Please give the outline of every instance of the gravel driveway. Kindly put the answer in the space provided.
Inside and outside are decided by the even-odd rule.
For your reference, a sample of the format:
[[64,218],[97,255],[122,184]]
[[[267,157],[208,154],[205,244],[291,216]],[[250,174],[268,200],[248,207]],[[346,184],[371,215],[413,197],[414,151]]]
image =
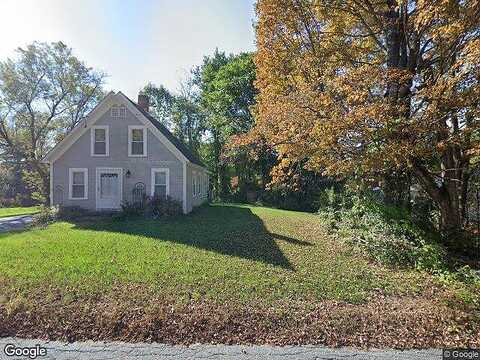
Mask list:
[[32,220],[32,216],[30,215],[24,215],[20,216],[6,217],[0,218],[0,232],[5,232],[15,230],[20,230],[31,224]]
[[[27,359],[27,357],[6,357],[5,352],[5,346],[10,343],[17,347],[34,347],[38,344],[46,349],[47,355],[37,357],[37,359],[81,360],[120,359],[124,360],[137,359],[177,359],[181,360],[192,359],[273,359],[299,360],[322,359],[389,360],[438,360],[442,358],[442,350],[433,350],[387,351],[381,350],[363,351],[344,348],[336,349],[314,346],[297,346],[281,347],[259,346],[196,345],[188,347],[159,344],[148,344],[144,343],[132,344],[117,342],[106,343],[100,342],[80,342],[68,344],[54,341],[48,342],[37,340],[29,340],[14,338],[0,338],[0,359]],[[12,345],[8,349],[13,350]]]

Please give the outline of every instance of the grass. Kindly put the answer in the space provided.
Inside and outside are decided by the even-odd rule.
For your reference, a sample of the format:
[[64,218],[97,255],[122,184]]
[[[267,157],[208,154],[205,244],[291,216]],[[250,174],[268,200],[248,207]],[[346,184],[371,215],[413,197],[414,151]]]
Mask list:
[[188,217],[159,221],[139,219],[119,222],[112,220],[78,223],[59,222],[44,229],[37,229],[21,233],[0,235],[0,273],[8,280],[29,288],[46,284],[81,289],[85,291],[104,291],[119,283],[140,283],[166,294],[181,296],[205,297],[218,300],[233,299],[248,301],[256,298],[273,300],[287,298],[334,299],[356,302],[364,300],[371,289],[388,286],[389,280],[380,270],[365,259],[352,253],[330,239],[319,224],[315,215],[259,207],[223,205],[204,207]]
[[[159,220],[133,219],[122,221],[107,217],[55,223],[45,228],[0,235],[0,336],[25,336],[69,340],[87,339],[184,343],[208,342],[293,344],[308,343],[353,346],[370,346],[409,347],[476,344],[470,339],[477,339],[477,322],[466,307],[458,311],[457,302],[426,273],[388,268],[375,264],[334,237],[317,215],[253,206],[219,204],[201,207],[188,216]],[[449,330],[453,326],[462,331],[461,341]]]
[[0,208],[0,218],[13,216],[28,215],[34,214],[39,212],[40,210],[38,206],[34,206],[32,207],[20,207],[4,208]]

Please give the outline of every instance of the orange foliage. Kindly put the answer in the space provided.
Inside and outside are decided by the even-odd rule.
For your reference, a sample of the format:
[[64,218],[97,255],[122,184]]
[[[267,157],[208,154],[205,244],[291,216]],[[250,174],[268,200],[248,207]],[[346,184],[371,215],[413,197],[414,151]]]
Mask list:
[[479,144],[480,44],[480,6],[478,0],[427,0],[380,1],[368,0],[259,0],[257,7],[258,19],[257,32],[258,52],[256,57],[258,97],[256,126],[249,135],[250,139],[260,136],[275,148],[281,161],[274,172],[277,176],[293,162],[304,162],[308,169],[339,176],[385,172],[392,168],[410,167],[436,202],[442,202],[438,178],[448,187],[453,175],[441,171],[447,167],[463,170],[470,161],[471,154],[478,153]]

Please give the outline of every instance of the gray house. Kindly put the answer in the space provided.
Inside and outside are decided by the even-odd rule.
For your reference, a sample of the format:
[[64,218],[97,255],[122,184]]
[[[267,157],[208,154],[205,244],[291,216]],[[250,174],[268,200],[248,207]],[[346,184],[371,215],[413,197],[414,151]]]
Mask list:
[[120,209],[122,201],[132,201],[134,195],[143,192],[148,196],[169,196],[182,202],[184,213],[188,213],[195,207],[208,200],[209,178],[206,168],[190,151],[159,122],[149,114],[148,97],[139,94],[137,105],[121,92],[110,92],[79,125],[74,128],[61,142],[46,155],[43,161],[50,165],[50,185],[51,205],[74,206],[96,211]]

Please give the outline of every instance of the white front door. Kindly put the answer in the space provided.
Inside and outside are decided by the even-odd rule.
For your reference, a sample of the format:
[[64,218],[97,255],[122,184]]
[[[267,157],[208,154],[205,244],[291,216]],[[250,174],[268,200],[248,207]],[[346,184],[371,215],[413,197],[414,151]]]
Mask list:
[[96,204],[97,210],[116,209],[120,209],[122,198],[122,179],[123,171],[119,168],[96,168]]

